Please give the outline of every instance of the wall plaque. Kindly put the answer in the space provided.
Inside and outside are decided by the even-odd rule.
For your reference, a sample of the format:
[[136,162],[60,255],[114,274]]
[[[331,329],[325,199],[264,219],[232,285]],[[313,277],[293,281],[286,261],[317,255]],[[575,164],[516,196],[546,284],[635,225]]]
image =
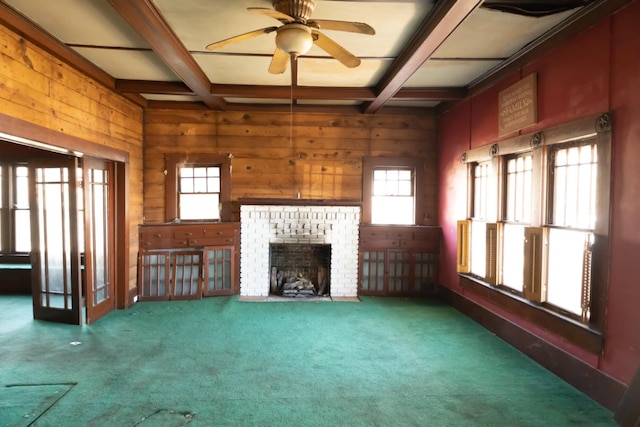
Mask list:
[[502,136],[524,128],[537,122],[537,73],[533,73],[499,93],[499,110],[498,125],[499,135]]

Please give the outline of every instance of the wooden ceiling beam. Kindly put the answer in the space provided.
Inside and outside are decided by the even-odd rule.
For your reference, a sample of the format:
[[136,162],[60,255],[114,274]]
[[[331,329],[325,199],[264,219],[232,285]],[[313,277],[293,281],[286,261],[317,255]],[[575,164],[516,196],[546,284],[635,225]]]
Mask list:
[[196,96],[195,92],[182,82],[146,81],[148,80],[131,80],[117,79],[115,82],[115,90],[121,93],[159,94],[170,95],[191,95]]
[[483,0],[440,0],[429,14],[412,39],[391,66],[378,85],[376,98],[365,107],[364,113],[374,113],[382,107],[422,65],[466,18],[473,10],[481,4]]
[[391,99],[398,100],[427,101],[452,101],[464,99],[467,95],[467,92],[465,88],[455,87],[446,87],[442,88],[402,88],[393,95]]
[[[373,101],[376,97],[373,88],[343,87],[315,87],[297,86],[292,88],[288,86],[231,85],[227,84],[211,85],[211,93],[216,97],[248,98],[261,99],[289,99],[293,90],[293,99],[318,100],[336,100]],[[195,95],[193,91],[182,82],[172,82],[133,80],[116,80],[115,84],[116,90],[122,93],[156,94],[167,95]],[[450,101],[461,100],[468,94],[464,88],[452,87],[444,88],[402,88],[391,98],[396,100],[427,101]]]
[[[362,112],[359,106],[355,105],[312,105],[298,104],[293,107],[293,114],[304,113],[362,114]],[[226,111],[268,112],[271,113],[283,113],[290,114],[292,110],[290,105],[280,104],[228,103]],[[202,110],[208,110],[207,106],[200,102],[166,101],[161,101],[149,100],[149,109]],[[429,116],[435,116],[435,109],[427,107],[420,108],[412,107],[393,107],[385,106],[380,112],[390,115],[418,115],[422,117]]]
[[210,81],[206,75],[166,21],[152,0],[133,1],[129,0],[108,0],[114,8],[137,33],[148,43],[151,48],[177,76],[182,81],[211,109],[224,110],[225,104],[223,99],[213,96],[210,92]]

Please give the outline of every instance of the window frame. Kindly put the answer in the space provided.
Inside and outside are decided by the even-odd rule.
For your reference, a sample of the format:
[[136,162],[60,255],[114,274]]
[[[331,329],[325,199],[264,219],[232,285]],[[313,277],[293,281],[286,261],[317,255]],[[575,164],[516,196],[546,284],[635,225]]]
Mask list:
[[[506,160],[520,153],[531,152],[534,156],[534,174],[533,178],[531,225],[544,231],[549,228],[550,198],[553,193],[552,182],[549,176],[550,170],[549,152],[561,146],[569,146],[590,141],[597,146],[596,211],[591,278],[590,318],[585,319],[547,303],[525,298],[524,294],[500,284],[493,285],[488,278],[481,278],[465,272],[459,271],[462,286],[495,303],[516,315],[554,332],[579,346],[595,353],[602,352],[606,300],[608,287],[611,174],[611,113],[606,113],[588,117],[533,133],[523,135],[488,146],[464,152],[461,161],[468,164],[468,218],[471,218],[473,182],[472,164],[489,159],[498,159],[502,164],[497,170],[500,175],[498,188],[500,204],[497,225],[499,230],[506,217]],[[469,236],[459,236],[459,244],[469,247],[469,242],[463,240]]]
[[[414,206],[414,223],[409,225],[425,225],[428,219],[424,201],[425,201],[424,191],[425,187],[425,165],[423,160],[418,158],[406,158],[364,157],[363,162],[363,181],[362,224],[372,224],[372,210],[374,171],[377,169],[412,169],[413,178]],[[407,224],[397,224],[400,226],[407,226]],[[394,227],[395,224],[387,224]]]
[[[177,154],[166,154],[165,159],[166,168],[165,171],[166,176],[165,207],[165,221],[170,222],[178,220],[182,222],[231,222],[231,155],[198,153],[179,153]],[[211,166],[220,168],[220,201],[221,207],[219,220],[185,220],[179,219],[178,196],[178,168],[183,166],[192,167],[207,167]]]
[[6,161],[0,162],[1,174],[0,181],[2,201],[0,209],[0,225],[3,232],[0,236],[0,254],[7,256],[28,256],[31,251],[16,251],[16,224],[15,215],[16,211],[23,211],[30,212],[30,207],[25,209],[16,207],[17,182],[16,175],[16,171],[18,167],[28,167],[27,163],[23,161]]

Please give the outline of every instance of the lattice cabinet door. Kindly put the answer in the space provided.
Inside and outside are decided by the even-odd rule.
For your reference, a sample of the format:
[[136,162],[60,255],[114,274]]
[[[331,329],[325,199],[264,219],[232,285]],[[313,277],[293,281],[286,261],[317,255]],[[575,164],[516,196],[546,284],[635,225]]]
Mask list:
[[392,251],[388,251],[388,293],[406,293],[410,290],[411,276],[411,271],[410,267],[411,255],[409,252]]
[[235,251],[234,246],[208,246],[204,248],[204,270],[203,274],[204,278],[204,287],[203,291],[205,296],[231,295],[235,293],[234,286],[235,279],[234,275],[235,269]]
[[438,255],[433,253],[414,253],[414,290],[419,294],[433,292],[433,288],[436,286],[438,277]]
[[384,292],[385,284],[384,275],[385,277],[385,251],[363,251],[361,257],[361,288],[369,294],[377,292],[381,293]]
[[140,285],[139,292],[139,296],[140,300],[166,300],[171,298],[171,291],[169,281],[171,251],[156,251],[154,252],[139,253],[138,269],[139,281]]
[[203,251],[180,251],[173,253],[172,278],[171,276],[173,294],[171,299],[200,299],[202,296],[202,265]]

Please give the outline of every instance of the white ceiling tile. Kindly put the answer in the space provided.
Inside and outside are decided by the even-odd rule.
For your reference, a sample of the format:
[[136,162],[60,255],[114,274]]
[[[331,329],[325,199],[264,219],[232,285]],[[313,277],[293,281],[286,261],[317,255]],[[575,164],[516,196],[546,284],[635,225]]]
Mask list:
[[25,15],[60,40],[68,44],[76,44],[88,46],[100,46],[142,48],[149,47],[114,9],[107,0],[57,0],[53,1],[33,0],[6,0],[4,1]]
[[390,65],[392,61],[376,60],[371,59],[363,60],[357,68],[348,68],[335,59],[309,58],[302,57],[298,59],[298,84],[304,86],[321,86],[330,87],[334,86],[343,87],[366,87],[374,85]]
[[482,61],[460,60],[436,60],[432,61],[428,61],[409,78],[403,87],[460,87],[466,85],[479,76],[500,63],[500,61]]
[[179,78],[151,51],[137,51],[117,49],[75,48],[76,51],[117,79],[151,80],[166,81],[179,81]]
[[[279,21],[261,14],[247,12],[247,7],[260,7],[271,8],[271,2],[267,0],[243,0],[223,1],[201,0],[156,0],[155,2],[168,22],[186,47],[191,51],[200,51],[205,52],[208,44],[241,34],[262,28],[281,25]],[[255,53],[269,54],[273,52],[275,45],[275,32],[247,40],[216,50],[220,52]]]
[[506,58],[515,53],[532,40],[543,34],[570,16],[575,10],[556,14],[544,17],[527,17],[504,12],[479,8],[474,11],[438,49],[433,56],[439,58]]
[[209,79],[212,83],[223,84],[258,85],[283,85],[287,86],[291,84],[290,66],[283,74],[270,74],[268,70],[271,58],[267,56],[261,57],[256,57],[216,54],[194,54],[194,57]]

